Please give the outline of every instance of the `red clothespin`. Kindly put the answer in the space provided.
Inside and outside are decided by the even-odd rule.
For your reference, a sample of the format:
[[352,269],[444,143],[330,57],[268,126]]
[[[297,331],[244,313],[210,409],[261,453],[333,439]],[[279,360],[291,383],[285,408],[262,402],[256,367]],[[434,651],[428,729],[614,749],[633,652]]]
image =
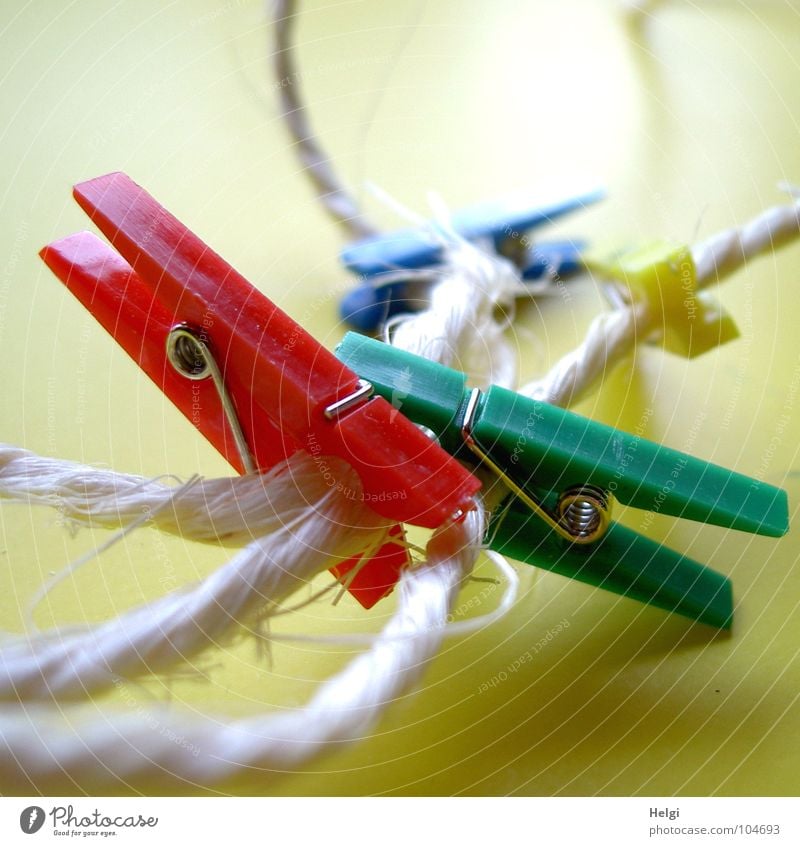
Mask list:
[[[359,474],[367,501],[382,517],[432,529],[469,508],[480,482],[365,383],[123,173],[113,173],[75,186],[74,196],[115,249],[86,231],[48,245],[40,252],[45,262],[167,396],[239,472],[268,469],[300,449],[346,459]],[[409,555],[400,543],[389,543],[360,570],[349,589],[366,608],[391,591]],[[339,578],[359,562],[352,560],[333,568]],[[400,526],[393,528],[394,538],[403,538]]]

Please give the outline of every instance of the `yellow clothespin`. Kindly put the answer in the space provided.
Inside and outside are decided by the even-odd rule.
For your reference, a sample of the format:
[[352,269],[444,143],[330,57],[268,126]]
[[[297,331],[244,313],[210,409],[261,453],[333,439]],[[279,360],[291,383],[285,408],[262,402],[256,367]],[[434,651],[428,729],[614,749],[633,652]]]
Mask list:
[[[708,292],[698,290],[695,265],[689,247],[663,241],[659,241],[623,253],[604,261],[585,255],[584,262],[590,270],[617,283],[613,289],[616,299],[621,298],[626,305],[642,302],[646,303],[661,344],[668,351],[691,359],[740,335],[734,320]],[[651,340],[656,341],[655,333]]]

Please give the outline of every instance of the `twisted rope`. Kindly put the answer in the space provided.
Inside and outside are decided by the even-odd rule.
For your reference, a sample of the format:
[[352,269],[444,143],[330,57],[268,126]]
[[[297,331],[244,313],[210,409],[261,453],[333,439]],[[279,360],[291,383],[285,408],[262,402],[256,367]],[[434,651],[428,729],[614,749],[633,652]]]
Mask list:
[[[521,393],[563,407],[568,407],[578,402],[596,389],[603,376],[634,350],[637,340],[645,340],[656,329],[655,316],[643,302],[600,315],[593,320],[581,345],[558,361],[544,377],[528,383],[519,389]],[[748,261],[767,251],[773,251],[797,239],[800,234],[800,204],[788,204],[770,208],[742,226],[729,228],[692,247],[691,251],[699,289],[707,288],[733,273]]]
[[[481,502],[459,523],[439,527],[426,546],[427,561],[401,575],[396,611],[368,649],[320,687],[308,704],[296,710],[232,721],[212,716],[186,715],[168,707],[149,707],[125,714],[92,704],[54,704],[54,699],[86,698],[127,677],[169,670],[252,627],[279,607],[292,590],[336,560],[373,549],[385,537],[386,522],[337,488],[327,488],[309,456],[300,455],[262,477],[199,481],[176,490],[163,483],[41,458],[13,447],[0,447],[0,497],[59,507],[69,520],[96,526],[131,527],[141,519],[142,507],[157,528],[200,540],[248,544],[244,550],[207,579],[99,625],[4,637],[0,643],[0,789],[12,792],[27,780],[39,791],[54,792],[132,790],[177,792],[220,785],[244,769],[267,781],[323,752],[365,737],[386,707],[415,684],[440,647],[460,587],[471,571],[483,540],[485,516]],[[504,334],[521,281],[511,265],[445,233],[446,261],[427,310],[397,322],[391,341],[405,349],[472,371],[477,383],[516,383],[516,360]],[[276,70],[284,115],[306,170],[327,210],[354,238],[373,234],[314,138],[300,96],[290,42],[294,2],[281,0],[276,5]],[[594,321],[583,344],[525,391],[559,405],[568,405],[596,385],[601,375],[631,351],[637,339],[656,329],[644,303],[604,315]],[[730,229],[692,249],[701,285],[709,285],[757,254],[798,236],[798,208],[791,206],[771,210],[744,227]],[[347,467],[336,468],[352,489],[359,484]],[[516,586],[510,573],[509,592],[501,609],[507,608]]]

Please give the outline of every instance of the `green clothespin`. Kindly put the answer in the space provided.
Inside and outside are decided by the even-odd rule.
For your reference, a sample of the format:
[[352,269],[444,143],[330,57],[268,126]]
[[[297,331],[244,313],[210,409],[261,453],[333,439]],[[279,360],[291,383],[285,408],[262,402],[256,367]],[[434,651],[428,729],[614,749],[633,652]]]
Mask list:
[[480,463],[495,473],[511,493],[492,515],[486,537],[489,547],[503,554],[721,628],[730,628],[733,612],[731,583],[725,576],[609,520],[612,497],[637,508],[774,537],[788,532],[788,501],[783,490],[550,405],[495,386],[484,392],[467,388],[464,374],[351,332],[336,350],[339,358],[411,420],[430,430],[444,448],[462,459]]

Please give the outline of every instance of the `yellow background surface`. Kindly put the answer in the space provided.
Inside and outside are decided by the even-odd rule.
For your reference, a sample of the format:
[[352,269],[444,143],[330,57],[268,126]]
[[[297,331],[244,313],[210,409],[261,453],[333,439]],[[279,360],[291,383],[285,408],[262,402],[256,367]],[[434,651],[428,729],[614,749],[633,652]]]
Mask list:
[[[685,2],[663,3],[637,30],[612,2],[374,2],[306,3],[298,34],[302,82],[316,127],[342,173],[386,228],[404,222],[362,188],[370,180],[416,212],[428,213],[428,191],[437,191],[452,208],[516,191],[605,184],[609,200],[552,230],[617,245],[664,237],[691,243],[784,200],[775,183],[799,179],[800,17],[792,2]],[[43,453],[141,474],[226,475],[230,470],[47,271],[36,256],[41,245],[89,225],[69,194],[72,183],[112,170],[125,170],[329,347],[344,331],[335,314],[339,292],[351,281],[336,259],[342,236],[316,205],[281,125],[268,64],[268,33],[261,1],[3,3],[0,24],[0,403],[0,439]],[[449,641],[417,690],[396,702],[368,739],[278,782],[254,772],[220,788],[225,792],[300,794],[518,794],[621,795],[796,794],[800,788],[797,531],[778,541],[657,517],[650,535],[733,577],[738,611],[730,636],[520,564],[523,593],[512,614],[477,635]],[[718,291],[740,326],[741,339],[690,363],[648,348],[611,375],[580,411],[630,431],[651,411],[646,436],[788,488],[793,513],[798,499],[800,246],[753,262]],[[103,705],[123,710],[170,697],[175,708],[218,713],[224,720],[299,705],[352,654],[342,647],[277,642],[270,667],[250,640],[204,657],[204,677],[148,680],[108,695]],[[212,571],[230,553],[141,530],[92,562],[58,588],[36,613],[39,625],[100,620]],[[0,505],[0,619],[5,630],[21,631],[26,604],[45,578],[108,536],[84,530],[71,537],[52,511]],[[573,297],[522,306],[515,324],[522,377],[531,379],[577,343],[604,302],[589,277],[570,283]],[[367,614],[348,598],[337,608],[319,604],[279,623],[282,630],[322,633],[377,630],[394,607],[391,599]],[[463,593],[471,613],[490,609],[500,593],[478,583]],[[508,679],[480,694],[481,685],[504,673]]]

